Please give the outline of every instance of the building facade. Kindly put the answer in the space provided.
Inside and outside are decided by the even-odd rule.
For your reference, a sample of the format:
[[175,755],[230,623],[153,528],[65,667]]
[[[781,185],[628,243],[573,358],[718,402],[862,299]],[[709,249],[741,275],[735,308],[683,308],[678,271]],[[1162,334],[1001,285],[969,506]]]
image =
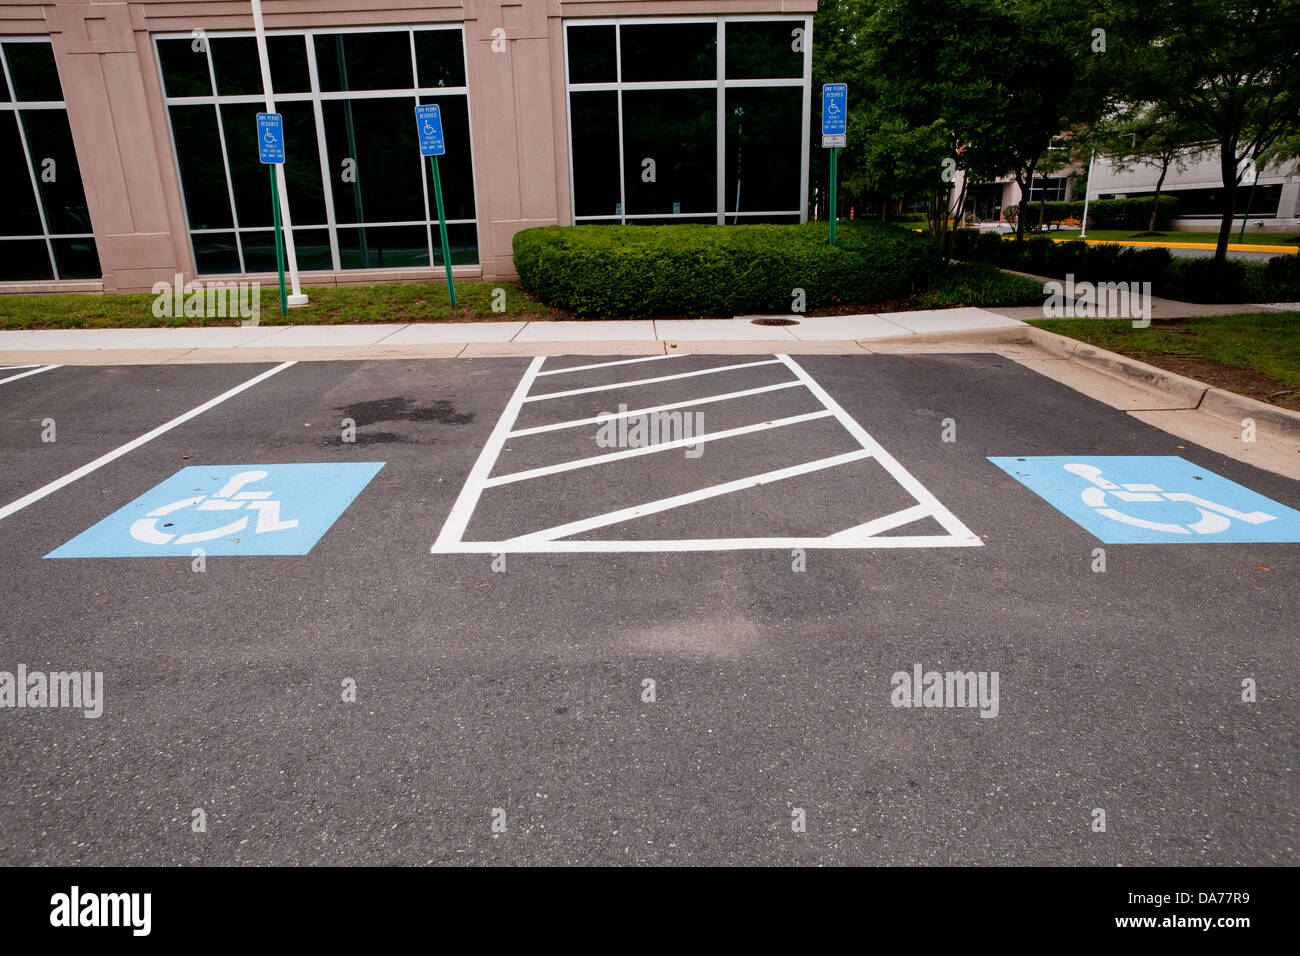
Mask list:
[[[1300,172],[1294,162],[1270,165],[1255,176],[1247,169],[1237,190],[1235,228],[1246,222],[1248,231],[1295,231],[1300,228]],[[1216,231],[1221,220],[1222,175],[1217,151],[1212,151],[1189,157],[1170,168],[1161,189],[1162,194],[1178,198],[1177,214],[1171,223],[1172,228],[1185,231]],[[1135,165],[1122,170],[1098,155],[1088,191],[1089,199],[1148,197],[1153,196],[1159,170],[1149,165]]]
[[[452,263],[458,277],[513,277],[511,242],[517,230],[550,223],[795,222],[806,219],[813,0],[262,0],[273,105],[284,121],[287,224],[303,286],[428,279],[443,265],[430,166],[418,153],[414,107],[439,104],[447,151],[439,160]],[[149,291],[156,282],[197,278],[269,278],[276,272],[270,180],[256,153],[256,115],[267,107],[250,0],[69,1],[0,3],[0,161],[8,188],[0,214],[0,291]]]

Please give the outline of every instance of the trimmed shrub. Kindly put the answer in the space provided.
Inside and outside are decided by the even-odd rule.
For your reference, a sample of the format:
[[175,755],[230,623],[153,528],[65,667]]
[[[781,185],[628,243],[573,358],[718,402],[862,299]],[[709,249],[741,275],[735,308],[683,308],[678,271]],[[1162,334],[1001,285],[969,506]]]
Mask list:
[[836,247],[827,245],[828,224],[770,225],[549,226],[523,230],[513,237],[514,261],[523,287],[547,304],[584,317],[678,315],[728,315],[790,311],[793,289],[804,289],[808,310],[838,301],[872,303],[907,297],[929,286],[942,269],[937,242],[922,234],[873,223],[849,222],[838,225]]
[[1152,282],[1154,295],[1185,301],[1209,303],[1244,302],[1300,301],[1300,255],[1291,254],[1275,257],[1265,262],[1230,259],[1220,264],[1209,258],[1174,257],[1166,247],[1130,248],[1117,245],[1090,245],[1081,241],[1055,243],[1044,238],[1028,238],[1022,242],[1001,239],[990,233],[997,247],[980,238],[962,236],[960,258],[994,263],[1008,269],[1055,277],[1074,275],[1076,281],[1109,282],[1113,281]]

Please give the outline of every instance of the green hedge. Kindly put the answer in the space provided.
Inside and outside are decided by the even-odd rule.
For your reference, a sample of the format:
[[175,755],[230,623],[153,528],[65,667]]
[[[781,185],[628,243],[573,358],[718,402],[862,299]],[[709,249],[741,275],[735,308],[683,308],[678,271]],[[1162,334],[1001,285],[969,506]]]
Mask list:
[[871,303],[907,297],[928,287],[941,272],[940,251],[935,240],[915,232],[872,223],[840,223],[835,247],[827,245],[827,224],[773,225],[550,226],[523,230],[513,237],[514,262],[524,288],[547,304],[584,317],[671,315],[729,315],[791,311],[793,289],[804,289],[808,311],[837,301]]
[[1154,295],[1189,302],[1245,302],[1300,301],[1300,254],[1285,254],[1263,262],[1232,259],[1220,264],[1209,258],[1172,257],[1169,250],[1161,247],[1132,248],[1115,245],[1090,245],[1082,241],[1056,242],[1041,236],[1020,241],[1006,240],[996,234],[962,230],[954,234],[954,258],[967,261],[990,262],[1005,268],[1059,278],[1072,273],[1077,281],[1152,281]]

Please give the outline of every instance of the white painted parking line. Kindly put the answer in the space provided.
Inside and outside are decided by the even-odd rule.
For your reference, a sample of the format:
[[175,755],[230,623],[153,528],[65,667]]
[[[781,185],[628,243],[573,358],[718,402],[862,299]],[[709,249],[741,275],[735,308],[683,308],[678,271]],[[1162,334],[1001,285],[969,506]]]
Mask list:
[[527,397],[524,401],[531,402],[638,386],[674,380],[779,363],[779,359],[773,359],[711,368],[665,376],[625,382],[619,382]]
[[225,392],[195,408],[148,432],[56,480],[0,509],[1,520],[64,487],[163,434],[291,366],[296,365],[296,361],[287,361]]
[[48,365],[39,367],[25,366],[13,366],[19,368],[30,368],[32,370],[13,375],[0,380],[0,385],[61,367],[60,365]]
[[[721,484],[568,523],[510,539],[506,543],[511,551],[519,546],[565,538],[599,528],[760,485],[766,485],[788,478],[868,458],[871,454],[863,449],[782,469],[770,471]],[[751,542],[775,539],[745,539]],[[663,542],[669,546],[675,542]]]
[[758,431],[778,428],[832,416],[833,412],[825,410],[749,425],[712,433],[705,433],[693,436],[570,461],[490,478],[484,482],[484,487],[492,487],[621,460],[680,448],[691,447],[711,441],[734,437]]
[[[920,548],[981,546],[981,541],[867,433],[804,369],[784,354],[770,360],[626,383],[529,396],[545,358],[537,357],[525,372],[470,473],[431,551],[435,553],[536,553],[625,552],[633,553],[807,548]],[[495,541],[464,541],[464,533],[485,489],[726,437],[736,437],[768,428],[834,417],[862,447],[855,451],[769,471]],[[641,540],[571,540],[574,535],[801,475],[873,458],[916,501],[913,505],[823,537],[741,537]],[[490,478],[506,440],[512,436],[538,434],[595,422],[757,394],[800,385],[824,406],[821,411],[557,464]],[[720,371],[783,363],[797,378],[792,381],[608,416],[549,424],[511,431],[524,403],[540,399],[683,378]],[[931,518],[947,532],[943,534],[888,535],[889,531]]]
[[970,539],[977,545],[980,540],[886,451],[875,440],[863,427],[847,414],[839,404],[801,367],[786,355],[779,355],[778,359],[785,363],[791,370],[825,406],[833,412],[844,427],[866,448],[870,449],[874,456],[896,481],[906,489],[917,501],[930,507],[933,516],[950,535]]
[[0,371],[3,371],[19,369],[28,369],[40,367],[38,362],[34,364],[0,366]]
[[738,391],[617,413],[605,413],[591,417],[515,430],[510,433],[509,437],[523,436],[640,416],[705,404],[710,404],[763,393],[795,387],[802,387],[802,382],[795,380],[786,382]]
[[518,415],[523,402],[545,360],[545,356],[536,356],[522,377],[474,465],[431,551],[436,552],[453,547],[462,537],[483,490],[483,486]]
[[538,373],[538,377],[604,368],[614,366],[669,359],[680,358],[680,355],[654,355],[628,359],[552,369],[544,371]]

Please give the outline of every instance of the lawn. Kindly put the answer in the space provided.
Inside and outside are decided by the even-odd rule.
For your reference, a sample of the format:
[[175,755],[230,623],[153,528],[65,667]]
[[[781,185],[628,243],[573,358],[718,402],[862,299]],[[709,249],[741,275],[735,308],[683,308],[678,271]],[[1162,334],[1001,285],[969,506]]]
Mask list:
[[[1162,241],[1186,243],[1217,243],[1218,232],[1167,232],[1150,235],[1136,230],[1090,230],[1086,238],[1090,240],[1150,242]],[[1259,232],[1248,229],[1242,242],[1246,244],[1271,245],[1300,245],[1300,235],[1291,233]],[[1055,239],[1078,239],[1079,229],[1053,229],[1048,232],[1032,235],[1047,235]],[[1239,226],[1231,234],[1230,243],[1238,243]]]
[[[446,286],[442,282],[305,288],[311,302],[307,306],[291,309],[286,317],[280,314],[277,287],[262,286],[260,324],[349,324],[431,322],[468,322],[502,320],[551,320],[565,316],[530,297],[516,282],[457,281],[457,308],[450,308]],[[153,310],[156,297],[151,294],[108,294],[100,295],[0,295],[0,329],[112,328],[116,327],[229,326],[238,323],[234,318],[156,317]],[[504,305],[504,311],[493,311],[494,301]],[[504,299],[494,291],[498,289],[504,290]]]
[[[573,318],[538,301],[513,282],[460,281],[456,283],[458,306],[452,310],[444,283],[396,284],[306,288],[310,304],[280,315],[277,288],[262,286],[260,324],[312,325],[427,322],[542,321]],[[0,295],[0,329],[42,329],[234,326],[238,318],[158,317],[152,312],[156,297],[150,294],[72,294],[63,295]],[[931,287],[907,299],[888,303],[840,303],[823,314],[945,308],[961,306],[1007,306],[1039,303],[1042,299],[1041,285],[981,263],[950,265]],[[492,309],[496,289],[504,290],[504,312]]]
[[1134,328],[1131,321],[1091,319],[1034,320],[1030,324],[1197,379],[1206,383],[1300,411],[1300,312],[1278,312],[1272,311],[1156,321],[1148,328]]

